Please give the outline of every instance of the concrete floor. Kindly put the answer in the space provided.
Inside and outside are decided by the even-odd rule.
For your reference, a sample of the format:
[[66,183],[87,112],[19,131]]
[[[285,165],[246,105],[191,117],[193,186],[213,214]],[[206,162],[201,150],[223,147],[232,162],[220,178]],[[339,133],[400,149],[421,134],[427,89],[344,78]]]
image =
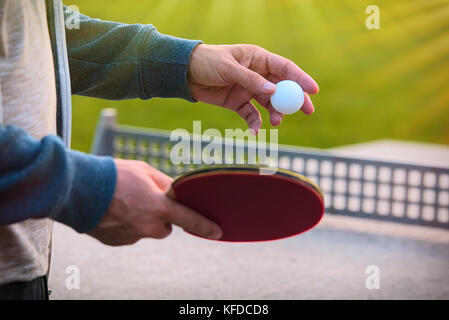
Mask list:
[[[337,216],[326,215],[318,227],[300,236],[273,242],[235,244],[210,241],[191,236],[176,228],[171,236],[163,240],[142,240],[133,246],[113,248],[105,246],[89,236],[78,234],[66,226],[55,224],[53,255],[50,280],[50,286],[53,290],[51,299],[449,299],[449,230],[404,225]],[[337,150],[342,154],[356,155],[360,150],[363,157],[395,157],[388,160],[407,160],[419,157],[420,164],[441,165],[449,163],[449,149],[445,146],[431,146],[384,141],[379,143],[351,146]],[[380,273],[380,289],[366,289],[366,268],[370,265],[378,265]],[[70,266],[74,266],[80,271],[80,289],[68,289],[65,282],[74,274]]]
[[[166,240],[142,240],[133,246],[113,248],[105,246],[86,235],[80,235],[65,226],[57,224],[54,230],[54,249],[50,281],[53,299],[438,299],[449,299],[449,231],[443,230],[328,215],[316,229],[297,237],[273,242],[237,244],[214,242],[193,237],[178,229]],[[368,290],[365,285],[366,276],[365,271],[368,265],[378,265],[380,272],[380,289]],[[80,289],[66,289],[66,267],[76,265],[80,272]]]

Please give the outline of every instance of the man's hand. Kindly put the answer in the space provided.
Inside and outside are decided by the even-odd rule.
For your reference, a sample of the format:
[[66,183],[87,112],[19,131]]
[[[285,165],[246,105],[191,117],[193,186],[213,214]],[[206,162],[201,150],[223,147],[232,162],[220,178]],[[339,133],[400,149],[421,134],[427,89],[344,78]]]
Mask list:
[[[209,45],[201,44],[196,47],[192,53],[189,66],[188,77],[191,94],[196,100],[224,107],[237,112],[247,123],[250,129],[257,133],[261,126],[262,122],[260,113],[250,100],[254,99],[269,111],[272,125],[276,126],[281,123],[283,115],[274,110],[270,102],[270,97],[275,91],[275,83],[284,80],[293,80],[300,84],[306,93],[315,94],[320,90],[314,80],[291,61],[257,46],[251,45]],[[315,111],[309,96],[305,93],[305,101],[301,110],[306,114],[311,114]]]
[[96,228],[88,234],[108,245],[121,245],[132,244],[143,238],[154,238],[161,239],[167,237],[171,232],[173,224],[177,225],[189,232],[213,239],[218,239],[223,235],[219,226],[192,210],[177,203],[166,196],[166,192],[172,183],[172,179],[144,162],[138,161],[116,159],[117,175],[117,183],[112,202],[107,212]]

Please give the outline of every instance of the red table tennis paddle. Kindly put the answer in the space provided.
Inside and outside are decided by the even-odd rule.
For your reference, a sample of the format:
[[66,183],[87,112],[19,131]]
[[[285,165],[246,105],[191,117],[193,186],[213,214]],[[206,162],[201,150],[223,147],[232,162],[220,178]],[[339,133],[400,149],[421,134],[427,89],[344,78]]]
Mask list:
[[[223,236],[220,241],[242,242],[275,240],[297,235],[310,229],[318,224],[324,213],[324,205],[322,193],[318,186],[304,176],[288,170],[246,165],[230,165],[228,166],[216,166],[195,170],[179,177],[174,181],[168,194],[171,198],[184,205],[193,209],[218,224],[223,229]],[[261,170],[271,170],[271,174],[260,174]]]

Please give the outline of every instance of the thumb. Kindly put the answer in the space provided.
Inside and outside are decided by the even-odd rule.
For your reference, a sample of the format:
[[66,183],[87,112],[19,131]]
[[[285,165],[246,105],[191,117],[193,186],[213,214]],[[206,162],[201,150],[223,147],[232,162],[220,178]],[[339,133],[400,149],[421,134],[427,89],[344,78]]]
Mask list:
[[228,79],[233,82],[237,83],[255,95],[270,95],[274,93],[276,89],[275,84],[265,79],[262,75],[247,68],[243,66],[240,63],[236,62],[228,70]]

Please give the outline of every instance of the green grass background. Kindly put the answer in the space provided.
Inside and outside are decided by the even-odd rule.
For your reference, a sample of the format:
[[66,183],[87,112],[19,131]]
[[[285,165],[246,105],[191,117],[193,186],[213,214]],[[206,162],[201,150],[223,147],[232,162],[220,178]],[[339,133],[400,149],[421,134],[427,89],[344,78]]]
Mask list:
[[[316,109],[315,115],[309,117],[300,113],[286,117],[279,129],[279,143],[323,148],[383,138],[422,141],[449,144],[449,0],[218,0],[73,0],[64,4],[78,6],[82,12],[92,17],[129,23],[152,23],[160,32],[186,38],[200,39],[209,44],[253,43],[293,60],[318,81],[321,91],[313,99]],[[163,129],[185,128],[192,131],[192,120],[202,120],[204,128],[216,128],[224,132],[225,128],[246,128],[244,121],[228,110],[200,103],[193,104],[177,99],[164,99],[120,101],[109,101],[73,96],[73,148],[85,151],[89,151],[100,110],[109,107],[118,108],[119,123]],[[372,4],[380,6],[380,30],[367,30],[365,26],[365,7]],[[263,111],[264,128],[271,128],[267,116]]]

